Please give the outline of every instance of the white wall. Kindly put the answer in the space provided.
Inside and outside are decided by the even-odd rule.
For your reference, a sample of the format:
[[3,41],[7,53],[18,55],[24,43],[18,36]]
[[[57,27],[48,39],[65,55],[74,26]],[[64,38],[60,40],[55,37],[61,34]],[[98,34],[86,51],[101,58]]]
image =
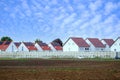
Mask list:
[[[10,52],[12,53],[8,52],[0,52],[0,58],[77,58],[81,57],[86,58],[93,58],[97,57],[106,58],[115,58],[116,54],[115,52]],[[119,56],[120,58],[120,55]]]
[[111,47],[111,51],[113,51],[120,52],[120,38],[118,39],[117,40]]
[[95,51],[96,50],[93,44],[87,39],[86,42],[90,45],[90,49],[88,50],[92,51]]
[[[18,46],[18,51],[30,51],[28,49],[24,44],[25,43],[21,43],[19,47]],[[24,50],[22,50],[22,49],[23,49]]]
[[63,45],[63,51],[77,51],[78,52],[80,50],[76,43],[71,39],[70,39],[66,42],[67,43]]
[[36,47],[38,51],[43,51],[41,47],[40,47],[38,43],[36,43],[35,46]]
[[53,46],[51,43],[47,45],[51,48],[51,51],[57,51]]
[[111,51],[111,50],[108,44],[103,40],[100,41],[105,45],[105,51]]
[[4,51],[9,52],[16,52],[17,50],[17,48],[13,42],[11,42],[7,49]]

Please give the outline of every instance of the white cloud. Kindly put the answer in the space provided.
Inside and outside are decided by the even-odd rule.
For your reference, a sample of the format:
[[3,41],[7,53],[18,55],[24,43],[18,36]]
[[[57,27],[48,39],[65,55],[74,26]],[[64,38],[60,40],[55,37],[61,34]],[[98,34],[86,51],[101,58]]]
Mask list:
[[110,25],[116,22],[117,20],[117,19],[116,15],[113,14],[109,16],[105,19],[104,24],[110,24]]
[[22,2],[22,7],[24,8],[26,16],[31,16],[32,13],[28,4],[26,0],[21,0]]
[[95,2],[91,2],[89,6],[90,10],[94,12],[95,11],[98,9],[99,9],[99,6],[100,8],[102,4],[102,0],[96,0]]
[[90,21],[90,22],[93,26],[95,23],[99,23],[101,20],[101,15],[99,14],[100,15],[95,15]]
[[71,15],[65,18],[64,19],[60,27],[63,29],[65,27],[66,27],[67,24],[71,24],[71,21],[72,23],[75,19],[76,15],[76,13],[72,13]]
[[53,0],[50,2],[54,5],[58,4],[57,0]]
[[107,15],[111,13],[112,11],[116,9],[118,5],[115,3],[109,2],[105,4],[105,10],[104,14]]

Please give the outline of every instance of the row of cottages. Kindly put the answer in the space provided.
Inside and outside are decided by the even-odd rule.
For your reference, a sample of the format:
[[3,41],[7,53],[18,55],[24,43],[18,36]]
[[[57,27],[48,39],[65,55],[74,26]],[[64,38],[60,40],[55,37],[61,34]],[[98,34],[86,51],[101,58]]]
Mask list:
[[[88,38],[84,40],[83,38],[75,37],[71,37],[64,43],[63,47],[63,51],[120,51],[120,50],[117,49],[120,49],[120,39],[119,37],[119,41],[117,41],[118,39],[115,41],[112,39],[104,39],[100,40],[97,38]],[[116,46],[117,45],[119,46]]]
[[53,42],[48,45],[49,44],[44,43],[40,42],[42,43],[38,43],[26,42],[14,42],[10,41],[12,42],[6,41],[2,42],[0,42],[0,51],[12,52],[23,51],[28,51],[26,52],[30,51],[28,52],[33,51],[62,51],[62,47],[57,43],[53,43]]
[[31,42],[22,42],[18,48],[18,51],[62,51],[62,47],[57,43],[50,43],[49,45],[45,43],[39,42],[40,43],[35,43],[35,44]]

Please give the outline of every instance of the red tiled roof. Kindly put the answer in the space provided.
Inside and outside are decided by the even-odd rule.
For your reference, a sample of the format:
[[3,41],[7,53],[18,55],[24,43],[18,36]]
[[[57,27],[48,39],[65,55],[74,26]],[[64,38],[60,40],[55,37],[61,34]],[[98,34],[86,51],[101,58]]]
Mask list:
[[50,50],[52,49],[48,46],[42,46],[40,47],[44,50]]
[[61,46],[55,46],[53,47],[57,50],[63,50]]
[[39,42],[41,43],[37,43],[42,49],[43,50],[51,50],[51,48],[45,43]]
[[37,50],[37,49],[34,45],[34,43],[30,42],[23,42],[27,48],[31,51],[33,50]]
[[30,51],[35,50],[36,50],[38,49],[34,46],[26,46]]
[[105,47],[102,43],[98,38],[86,38],[96,47],[100,47],[104,48]]
[[71,37],[72,40],[80,47],[90,47],[83,38],[81,38]]
[[113,39],[101,39],[104,40],[109,46],[113,46],[111,45],[115,42],[114,41]]
[[56,50],[63,50],[62,47],[61,45],[60,47],[60,44],[55,42],[51,42],[51,43]]
[[0,46],[0,50],[6,51],[5,50],[7,49],[11,42],[7,41],[4,41]]

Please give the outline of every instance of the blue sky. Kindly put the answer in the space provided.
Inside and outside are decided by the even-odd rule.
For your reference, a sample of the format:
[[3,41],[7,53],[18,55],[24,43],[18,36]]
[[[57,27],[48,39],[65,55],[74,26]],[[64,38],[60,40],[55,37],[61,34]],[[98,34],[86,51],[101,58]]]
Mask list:
[[15,41],[33,41],[37,38],[40,39],[45,42],[49,42],[55,39],[55,38],[59,38],[64,41],[68,38],[72,36],[76,36],[85,38],[90,37],[107,38],[111,38],[116,39],[119,35],[120,37],[120,0],[0,0],[0,37],[4,36],[8,36],[12,38]]

